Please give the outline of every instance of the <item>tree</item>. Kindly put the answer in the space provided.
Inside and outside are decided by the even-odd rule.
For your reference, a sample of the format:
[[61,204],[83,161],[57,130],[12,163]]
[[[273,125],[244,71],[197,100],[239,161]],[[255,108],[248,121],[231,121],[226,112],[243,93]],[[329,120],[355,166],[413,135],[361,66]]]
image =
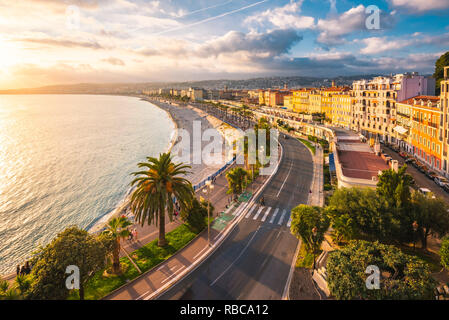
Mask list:
[[445,66],[449,66],[449,52],[447,52],[444,54],[436,61],[435,66],[435,71],[433,77],[435,78],[436,82],[436,95],[440,95],[441,89],[441,80],[443,79],[444,75],[444,68]]
[[442,239],[442,241],[440,251],[441,263],[448,271],[449,269],[449,236],[447,236]]
[[418,231],[417,231],[421,238],[422,248],[426,250],[427,248],[427,240],[429,235],[435,234],[441,237],[445,235],[449,232],[449,215],[447,206],[440,198],[432,198],[429,196],[424,195],[418,192],[414,192],[412,199],[412,214],[411,219],[408,220],[409,224],[408,226],[410,234],[412,231],[412,222],[415,221],[418,223]]
[[247,177],[248,173],[247,171],[240,167],[236,167],[228,171],[226,174],[227,182],[228,180],[229,191],[236,195],[239,194],[243,193],[245,178]]
[[106,223],[106,228],[103,232],[103,234],[108,235],[113,239],[115,243],[113,247],[105,248],[111,249],[113,260],[112,269],[115,274],[121,274],[120,259],[120,252],[121,246],[120,242],[122,238],[128,237],[130,233],[127,228],[133,224],[124,216],[119,217],[115,217],[109,220],[107,224]]
[[[404,254],[396,246],[385,245],[378,242],[356,241],[351,241],[348,246],[341,249],[330,252],[327,262],[328,286],[331,294],[337,299],[351,300],[354,299],[392,299],[396,300],[403,299],[412,299],[416,300],[425,299],[433,299],[433,295],[435,287],[435,283],[431,276],[428,265],[423,261],[415,257]],[[380,288],[377,290],[368,289],[366,284],[368,279],[369,274],[365,273],[368,266],[375,266],[379,268],[380,274]]]
[[329,204],[324,211],[330,219],[333,230],[333,235],[336,241],[350,240],[362,237],[367,237],[375,239],[379,239],[386,238],[390,228],[391,220],[389,216],[379,211],[380,205],[380,201],[375,190],[367,188],[338,188],[333,194],[329,200]]
[[[183,221],[187,222],[190,227],[197,233],[201,231],[206,225],[206,220],[205,220],[208,215],[208,201],[199,201],[198,199],[194,198],[190,206],[185,210],[181,214]],[[213,216],[214,208],[209,201],[209,205],[210,215]]]
[[[292,217],[291,224],[291,233],[303,241],[303,242],[308,252],[315,252],[319,249],[321,244],[324,239],[324,235],[329,226],[329,220],[320,207],[301,204],[293,209],[291,213]],[[312,228],[316,228],[316,235],[313,236]]]
[[0,278],[0,300],[17,300],[22,298],[19,293],[15,288],[11,288],[8,282],[7,281]]
[[101,242],[87,232],[76,227],[69,227],[59,234],[45,247],[40,252],[33,262],[32,274],[33,280],[29,293],[27,297],[32,299],[57,300],[62,300],[68,297],[69,291],[66,287],[66,278],[70,275],[66,274],[66,267],[73,265],[79,268],[80,283],[79,293],[80,299],[84,299],[84,285],[95,273],[103,268],[105,263],[106,251]]
[[159,235],[158,246],[165,246],[167,243],[165,236],[165,214],[167,211],[170,221],[173,221],[174,203],[175,197],[182,210],[188,207],[194,196],[193,188],[190,182],[183,177],[189,172],[185,170],[191,167],[180,163],[173,163],[172,158],[170,153],[165,153],[160,155],[158,159],[151,157],[147,158],[148,162],[138,164],[138,168],[146,168],[146,170],[132,173],[138,177],[132,181],[131,185],[136,187],[132,194],[130,203],[132,212],[133,211],[138,222],[143,226],[146,220],[150,224],[154,223],[159,226]]

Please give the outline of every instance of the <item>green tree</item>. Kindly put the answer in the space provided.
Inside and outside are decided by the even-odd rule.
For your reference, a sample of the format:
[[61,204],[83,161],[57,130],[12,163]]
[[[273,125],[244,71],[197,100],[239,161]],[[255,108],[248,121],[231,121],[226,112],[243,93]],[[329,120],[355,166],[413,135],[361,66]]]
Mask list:
[[69,291],[66,287],[66,279],[69,275],[65,273],[68,266],[73,265],[78,266],[80,273],[80,286],[79,293],[80,299],[84,299],[84,285],[95,273],[103,268],[105,263],[106,251],[101,242],[87,232],[76,227],[69,227],[59,234],[45,247],[40,251],[38,256],[34,259],[32,271],[33,281],[27,297],[32,299],[57,300],[67,299]]
[[[200,201],[196,198],[194,198],[190,206],[180,213],[183,221],[187,222],[194,232],[199,233],[206,225],[206,219],[208,215],[208,201]],[[213,216],[214,208],[210,202],[209,203],[210,216]]]
[[449,66],[449,51],[445,53],[436,61],[435,66],[435,71],[433,75],[436,81],[436,95],[440,95],[441,91],[441,80],[443,79],[444,75],[444,67]]
[[180,163],[173,163],[172,158],[170,153],[165,153],[160,155],[158,159],[151,157],[147,158],[148,162],[138,164],[138,168],[146,168],[146,170],[133,173],[137,178],[132,181],[131,185],[136,187],[131,196],[131,210],[133,211],[138,222],[143,226],[146,220],[150,224],[154,223],[159,226],[159,235],[158,246],[165,246],[167,243],[165,236],[165,213],[167,212],[170,220],[173,221],[174,202],[175,197],[183,211],[191,203],[194,196],[193,188],[190,182],[184,177],[188,172],[186,169],[191,167]]
[[231,192],[236,195],[240,194],[243,192],[245,180],[248,175],[247,171],[240,167],[237,167],[230,170],[226,173],[226,178],[228,182],[229,190],[229,192]]
[[389,231],[391,220],[388,214],[384,214],[379,210],[380,206],[380,201],[375,190],[367,188],[338,188],[329,199],[329,204],[325,210],[330,219],[333,230],[333,235],[336,241],[350,240],[365,237],[376,239],[385,239]]
[[[329,226],[329,220],[320,207],[301,204],[293,209],[291,213],[292,217],[291,224],[291,233],[295,236],[302,240],[308,252],[315,252],[319,249],[321,244],[324,239],[324,235]],[[314,237],[312,230],[316,227],[316,234]]]
[[[393,300],[405,299],[410,300],[433,299],[433,295],[435,287],[435,283],[431,276],[428,265],[423,261],[415,257],[404,254],[397,247],[382,244],[378,242],[356,241],[351,241],[346,247],[329,253],[327,263],[328,285],[331,295],[338,299],[348,300],[357,299],[395,299]],[[374,266],[378,267],[381,274],[379,290],[368,289],[366,285],[368,274],[365,273],[368,266]]]
[[18,300],[22,298],[22,297],[16,289],[12,287],[11,288],[9,284],[7,281],[0,278],[0,300]]
[[[130,232],[127,228],[133,224],[124,216],[119,217],[115,217],[109,220],[107,224],[106,223],[106,228],[103,232],[104,235],[108,235],[112,238],[114,242],[114,246],[109,246],[105,248],[113,251],[107,251],[112,253],[113,261],[112,267],[113,273],[117,274],[121,274],[120,259],[121,239],[129,236]],[[105,238],[101,239],[104,240]]]
[[415,220],[418,224],[418,231],[417,231],[421,238],[422,248],[426,250],[427,248],[427,240],[430,234],[435,234],[441,237],[445,235],[449,232],[449,216],[448,209],[443,200],[424,195],[418,192],[414,192],[412,199],[412,214],[411,219],[408,220],[409,225],[407,226],[410,232],[412,232],[412,224]]
[[442,239],[442,241],[440,251],[441,263],[448,271],[449,269],[449,236],[447,236]]

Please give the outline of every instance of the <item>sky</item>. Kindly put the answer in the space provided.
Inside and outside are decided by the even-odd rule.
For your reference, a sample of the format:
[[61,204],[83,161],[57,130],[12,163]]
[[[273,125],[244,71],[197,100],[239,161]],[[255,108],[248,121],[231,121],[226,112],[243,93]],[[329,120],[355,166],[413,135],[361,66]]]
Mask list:
[[178,81],[217,79],[243,79],[266,76],[311,76],[328,77],[377,73],[396,73],[417,71],[426,74],[433,73],[436,59],[449,49],[449,0],[392,0],[370,1],[335,0],[181,0],[148,1],[140,0],[0,0],[0,89],[35,87],[47,85],[95,82],[133,82]]

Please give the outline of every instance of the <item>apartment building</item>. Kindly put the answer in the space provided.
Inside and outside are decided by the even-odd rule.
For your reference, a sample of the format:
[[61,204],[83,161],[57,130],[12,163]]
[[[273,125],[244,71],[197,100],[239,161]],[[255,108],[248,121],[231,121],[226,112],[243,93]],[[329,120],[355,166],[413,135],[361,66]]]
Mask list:
[[358,131],[368,137],[378,137],[391,143],[395,142],[395,134],[394,129],[397,125],[396,120],[396,103],[420,95],[434,95],[435,91],[435,79],[424,77],[415,72],[385,77],[376,77],[370,80],[361,80],[353,82],[353,88],[354,96],[356,100],[352,114],[353,119],[351,125],[351,129]]
[[444,78],[441,82],[440,106],[442,110],[443,115],[441,133],[443,141],[443,145],[442,160],[443,161],[442,170],[444,170],[446,176],[449,176],[449,158],[448,154],[449,144],[449,88],[449,66],[444,68]]
[[354,101],[351,91],[344,91],[337,94],[332,94],[332,105],[330,111],[330,118],[333,125],[349,129],[351,124],[352,119],[351,115]]
[[290,95],[290,92],[285,90],[274,90],[268,89],[270,90],[261,90],[259,93],[259,105],[265,105],[271,107],[282,107],[284,104],[284,97]]
[[442,161],[443,139],[441,127],[443,122],[443,114],[440,103],[440,98],[436,96],[418,96],[401,103],[410,105],[411,115],[411,133],[410,137],[414,156],[431,168],[438,171],[442,171]]

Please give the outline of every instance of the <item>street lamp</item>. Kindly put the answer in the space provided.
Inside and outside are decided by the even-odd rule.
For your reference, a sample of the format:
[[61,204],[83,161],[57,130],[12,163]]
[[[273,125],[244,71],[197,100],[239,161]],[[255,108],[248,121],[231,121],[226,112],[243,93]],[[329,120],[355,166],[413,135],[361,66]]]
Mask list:
[[315,261],[315,247],[316,243],[317,229],[316,227],[313,227],[312,232],[312,244],[313,260],[313,269],[312,273],[313,275],[316,266]]
[[412,224],[413,232],[414,230],[413,239],[413,246],[415,252],[416,237],[416,234],[419,226],[417,222],[418,221],[414,221]]
[[210,194],[214,187],[211,180],[208,180],[205,182],[206,186],[203,190],[203,192],[206,196],[207,193],[209,196],[207,200],[208,204],[207,206],[208,216],[208,244],[210,247]]

